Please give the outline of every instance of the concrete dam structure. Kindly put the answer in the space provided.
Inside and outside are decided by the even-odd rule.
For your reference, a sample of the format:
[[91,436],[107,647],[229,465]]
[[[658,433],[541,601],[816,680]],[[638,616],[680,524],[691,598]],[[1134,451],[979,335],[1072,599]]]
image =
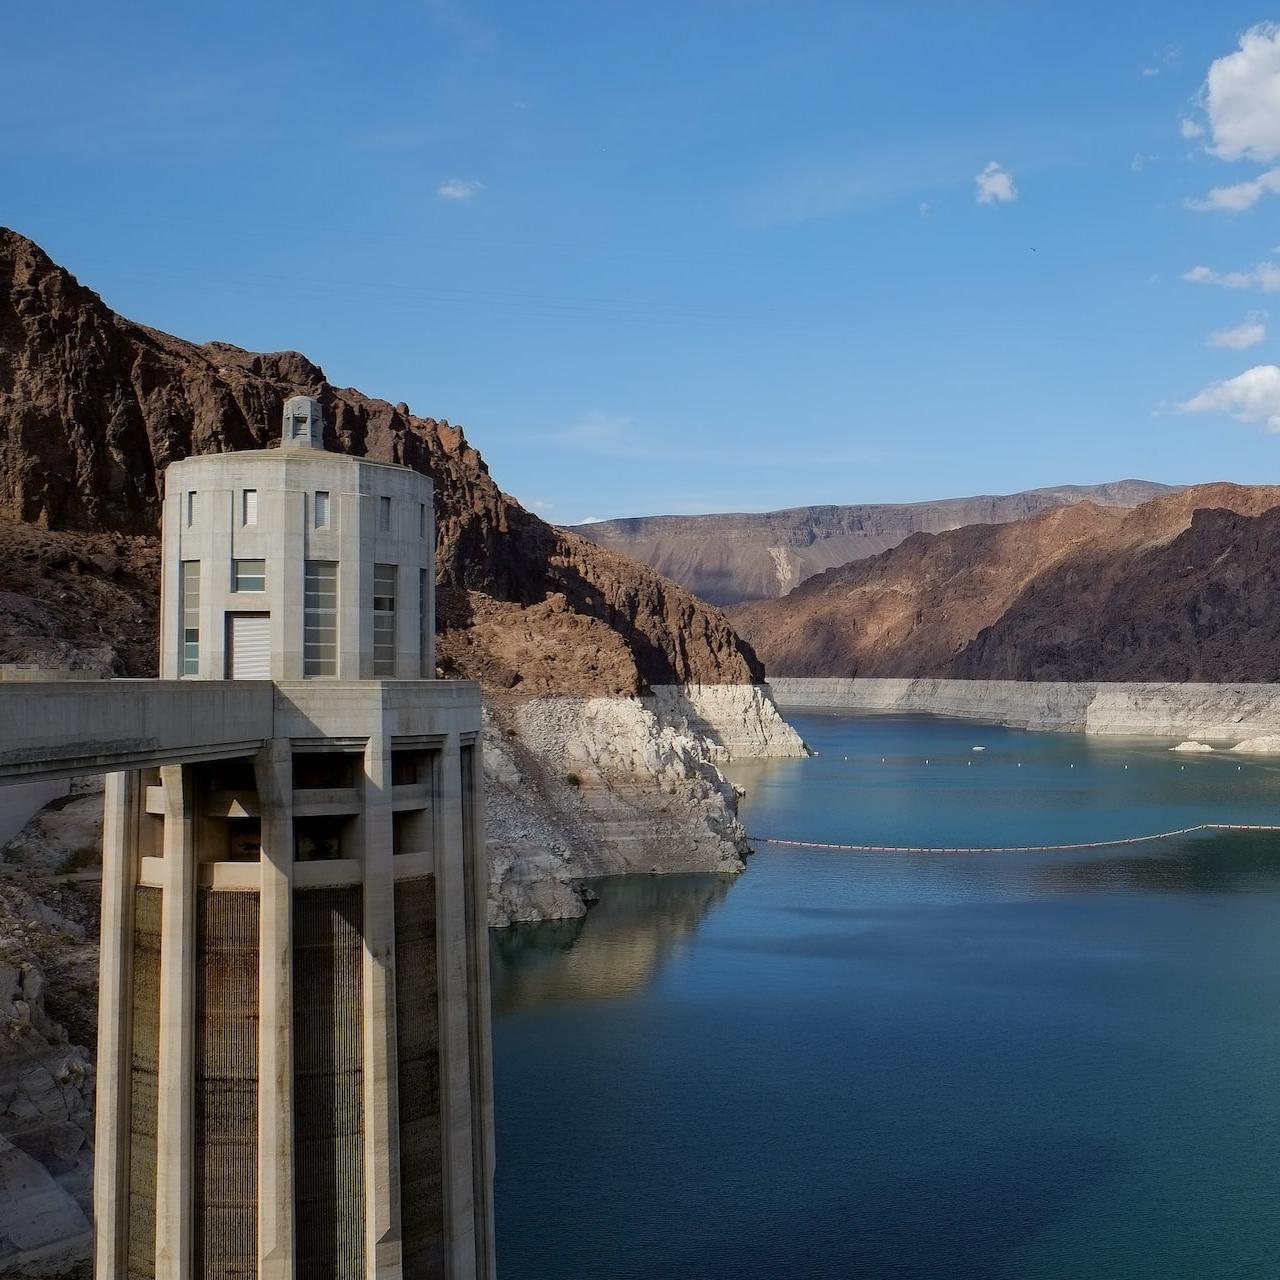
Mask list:
[[434,530],[430,481],[412,470],[325,452],[320,403],[299,396],[286,403],[281,448],[185,459],[167,470],[163,524],[161,680],[0,686],[0,782],[106,771],[94,1211],[96,1280],[464,1280],[493,1277],[491,1072],[479,692],[471,682],[434,681]]

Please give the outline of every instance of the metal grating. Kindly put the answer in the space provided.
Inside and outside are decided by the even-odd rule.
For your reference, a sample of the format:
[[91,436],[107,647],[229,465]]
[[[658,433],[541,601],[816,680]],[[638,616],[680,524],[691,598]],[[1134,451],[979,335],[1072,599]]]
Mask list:
[[445,1270],[438,992],[436,945],[436,887],[434,875],[395,882],[395,939],[396,1017],[403,1280],[444,1280]]
[[159,1014],[162,890],[153,886],[136,887],[132,960],[130,1144],[129,1161],[128,1280],[151,1280],[155,1279]]
[[194,1264],[193,1275],[201,1280],[230,1280],[257,1275],[259,952],[259,894],[200,889],[196,904],[195,1046]]
[[294,890],[294,965],[296,1280],[364,1280],[365,1265],[363,1065],[362,1042],[363,1001],[362,886]]

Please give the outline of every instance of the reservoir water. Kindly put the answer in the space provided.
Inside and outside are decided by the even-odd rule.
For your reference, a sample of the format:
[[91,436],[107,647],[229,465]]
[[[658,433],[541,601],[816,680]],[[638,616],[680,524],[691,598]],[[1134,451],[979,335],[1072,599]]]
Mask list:
[[[493,935],[499,1273],[511,1280],[757,1280],[812,1277],[987,1280],[1213,1280],[1280,1275],[1280,835],[1214,833],[1153,844],[1053,854],[923,855],[842,854],[762,846],[742,876],[627,877],[597,883],[601,900],[584,921],[499,931]],[[733,770],[748,792],[742,816],[752,834],[861,844],[998,845],[1110,839],[1213,821],[1280,823],[1280,763],[1171,753],[1166,742],[1034,734],[937,718],[791,716],[818,757]]]

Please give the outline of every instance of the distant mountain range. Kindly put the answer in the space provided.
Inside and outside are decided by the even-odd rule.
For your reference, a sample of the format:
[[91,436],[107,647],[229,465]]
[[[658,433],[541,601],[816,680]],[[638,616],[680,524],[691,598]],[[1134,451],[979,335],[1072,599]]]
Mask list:
[[728,605],[783,596],[816,573],[884,552],[918,531],[936,533],[976,524],[998,524],[1019,520],[1047,510],[1084,502],[1114,507],[1134,507],[1157,496],[1176,491],[1174,487],[1141,480],[1124,480],[1096,485],[1063,485],[1004,495],[985,495],[906,504],[867,504],[802,507],[764,513],[637,517],[572,526],[573,531],[600,545],[638,559],[710,603]]
[[729,611],[732,620],[775,676],[901,676],[1031,680],[1140,680],[1273,682],[1280,679],[1280,487],[1210,484],[1185,488],[1129,510],[1085,504],[1051,510],[1009,525],[975,525],[934,535],[916,534],[885,553],[816,575],[782,599],[745,604]]

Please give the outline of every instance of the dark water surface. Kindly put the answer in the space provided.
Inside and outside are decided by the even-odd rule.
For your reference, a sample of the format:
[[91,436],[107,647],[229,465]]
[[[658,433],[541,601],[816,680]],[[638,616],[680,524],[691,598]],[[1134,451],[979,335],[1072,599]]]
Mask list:
[[[1074,854],[903,857],[762,848],[742,877],[636,877],[600,882],[601,903],[585,921],[494,934],[499,1263],[503,1280],[585,1280],[658,1276],[734,1280],[815,1277],[1107,1280],[1280,1276],[1280,837],[1222,834]],[[743,816],[752,832],[855,843],[1038,843],[1116,837],[1210,821],[1280,822],[1280,767],[1263,762],[1171,755],[1166,744],[1030,734],[931,718],[795,717],[819,758],[735,771],[750,791]]]

